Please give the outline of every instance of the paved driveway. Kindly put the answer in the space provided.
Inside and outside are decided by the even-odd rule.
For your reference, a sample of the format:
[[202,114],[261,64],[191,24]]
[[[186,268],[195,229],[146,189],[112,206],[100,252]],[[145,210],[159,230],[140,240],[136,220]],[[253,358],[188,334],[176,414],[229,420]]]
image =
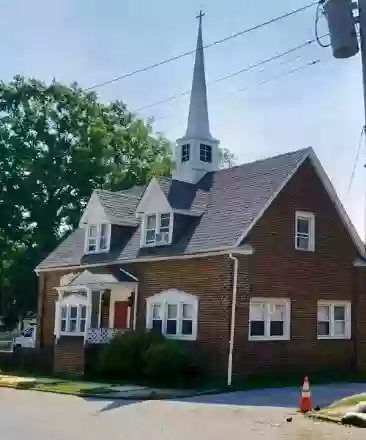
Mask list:
[[[103,438],[130,440],[199,440],[234,440],[238,439],[255,440],[366,440],[366,430],[353,429],[331,424],[311,421],[295,413],[294,409],[280,406],[279,394],[273,394],[275,390],[202,397],[194,400],[206,401],[206,403],[198,403],[189,398],[184,402],[165,401],[131,402],[86,399],[29,391],[22,391],[0,388],[0,438],[8,440],[18,440],[23,438],[29,440],[63,440],[67,439],[90,440],[99,440]],[[281,398],[287,406],[295,396],[295,390],[287,389],[282,391]],[[250,396],[258,400],[252,402],[252,406],[245,406]],[[273,407],[262,406],[261,401],[268,405],[271,400],[277,404]],[[293,420],[290,424],[284,420],[287,415],[293,415]],[[217,404],[218,400],[227,403],[238,403],[235,405]]]

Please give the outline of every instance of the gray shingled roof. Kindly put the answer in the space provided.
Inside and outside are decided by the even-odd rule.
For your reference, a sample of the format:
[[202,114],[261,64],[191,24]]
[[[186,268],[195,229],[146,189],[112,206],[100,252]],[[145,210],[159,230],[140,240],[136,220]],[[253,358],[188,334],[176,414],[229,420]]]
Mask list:
[[146,185],[135,187],[131,190],[114,192],[103,190],[95,190],[106,215],[109,221],[113,224],[126,224],[126,222],[138,225],[137,218],[136,220],[135,212],[142,195],[146,188]]
[[[84,255],[84,231],[78,228],[53,252],[37,267],[41,269],[62,266],[97,263],[124,262],[148,256],[170,256],[187,254],[219,248],[234,247],[242,234],[266,206],[269,201],[278,191],[287,179],[313,150],[304,149],[227,169],[208,173],[195,185],[170,179],[159,180],[160,185],[172,208],[202,212],[202,216],[194,217],[188,216],[183,228],[170,246],[140,248],[140,226],[130,226],[131,230],[121,242],[121,247],[113,246],[108,254]],[[137,204],[142,192],[137,197],[126,192],[111,193],[103,191],[98,193],[111,215],[119,217],[120,215],[134,217],[133,209]]]

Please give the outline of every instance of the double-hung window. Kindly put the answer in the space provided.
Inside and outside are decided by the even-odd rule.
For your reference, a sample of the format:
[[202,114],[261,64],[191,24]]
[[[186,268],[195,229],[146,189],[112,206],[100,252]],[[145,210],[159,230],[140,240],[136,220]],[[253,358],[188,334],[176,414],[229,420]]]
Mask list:
[[60,335],[77,335],[84,334],[86,327],[86,323],[87,309],[86,305],[82,304],[65,304],[60,306]]
[[99,224],[88,224],[86,232],[86,253],[94,253],[105,252],[109,251],[110,246],[111,230],[111,225],[108,223],[101,223]]
[[250,302],[249,319],[249,340],[285,340],[290,339],[290,301],[286,299],[278,299],[252,298]]
[[319,301],[317,309],[317,331],[318,339],[351,339],[351,303],[346,301]]
[[303,212],[297,211],[295,217],[295,249],[303,251],[315,251],[315,218],[314,214],[307,212]]
[[147,320],[146,324],[147,328],[160,332],[167,338],[180,339],[195,340],[197,335],[197,324],[198,302],[196,297],[177,291],[168,291],[147,299]]
[[162,213],[160,214],[154,214],[146,215],[145,222],[145,236],[144,245],[151,246],[162,245],[171,243],[172,227],[172,213]]

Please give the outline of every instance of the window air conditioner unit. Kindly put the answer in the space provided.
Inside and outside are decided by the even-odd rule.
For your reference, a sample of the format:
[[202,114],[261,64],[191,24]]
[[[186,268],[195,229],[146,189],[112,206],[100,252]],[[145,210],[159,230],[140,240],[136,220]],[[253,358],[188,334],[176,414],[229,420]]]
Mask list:
[[155,239],[156,243],[168,243],[169,241],[169,232],[163,232],[161,233],[157,233]]

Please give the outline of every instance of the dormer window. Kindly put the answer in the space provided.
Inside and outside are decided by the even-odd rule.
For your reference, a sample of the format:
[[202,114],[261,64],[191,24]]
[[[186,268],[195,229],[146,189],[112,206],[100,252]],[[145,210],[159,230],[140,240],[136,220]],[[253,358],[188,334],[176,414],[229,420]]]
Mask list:
[[95,253],[108,252],[110,247],[111,229],[111,225],[107,223],[102,223],[98,224],[89,224],[86,229],[86,241],[85,252],[89,254]]
[[200,144],[200,159],[202,162],[211,163],[212,163],[212,146],[210,145],[204,144]]
[[159,214],[152,214],[146,215],[145,220],[145,228],[143,245],[148,246],[156,246],[169,244],[171,242],[173,221],[171,213],[163,213]]
[[190,144],[185,144],[181,146],[182,154],[181,159],[182,163],[189,161],[190,157]]

